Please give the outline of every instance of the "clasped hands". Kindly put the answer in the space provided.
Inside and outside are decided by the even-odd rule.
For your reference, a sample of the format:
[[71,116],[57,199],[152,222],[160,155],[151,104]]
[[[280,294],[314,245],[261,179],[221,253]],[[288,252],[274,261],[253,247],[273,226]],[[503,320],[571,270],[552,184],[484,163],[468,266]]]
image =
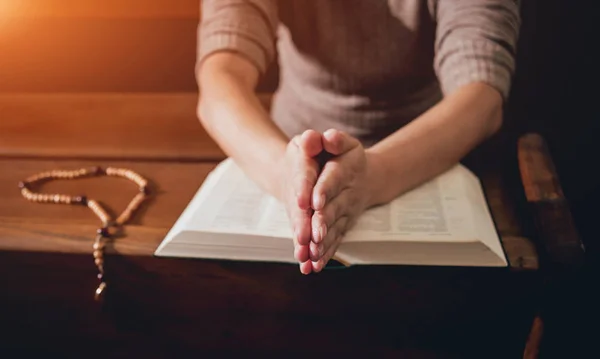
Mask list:
[[[288,143],[284,159],[284,178],[280,191],[280,197],[285,205],[293,232],[294,254],[299,263],[301,273],[320,272],[334,255],[344,235],[353,225],[366,208],[370,207],[377,180],[372,157],[356,138],[337,130],[329,130],[321,134],[312,130],[307,130],[301,135],[296,136]],[[327,154],[328,159],[323,163],[319,163],[319,155]]]

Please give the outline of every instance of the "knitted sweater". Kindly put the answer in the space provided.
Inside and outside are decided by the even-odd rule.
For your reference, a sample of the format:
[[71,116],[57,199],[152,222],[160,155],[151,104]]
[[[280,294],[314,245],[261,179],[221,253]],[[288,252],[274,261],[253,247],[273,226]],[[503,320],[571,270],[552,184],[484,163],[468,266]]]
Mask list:
[[494,86],[506,99],[515,67],[514,59],[520,21],[518,3],[514,0],[229,0],[202,0],[201,19],[198,34],[198,65],[209,55],[218,51],[234,51],[249,59],[263,75],[273,61],[279,61],[280,73],[279,86],[272,104],[272,118],[289,137],[310,128],[321,131],[331,128],[343,130],[358,138],[368,146],[388,135],[415,118],[460,86],[477,81]]

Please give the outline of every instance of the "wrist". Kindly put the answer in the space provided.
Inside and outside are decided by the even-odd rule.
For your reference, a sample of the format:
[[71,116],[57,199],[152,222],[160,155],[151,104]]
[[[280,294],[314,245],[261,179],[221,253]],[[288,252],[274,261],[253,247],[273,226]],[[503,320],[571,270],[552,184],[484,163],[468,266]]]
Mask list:
[[286,155],[287,147],[283,147],[282,151],[278,151],[276,156],[272,164],[271,187],[273,196],[280,202],[284,201],[285,197],[285,191],[288,187],[285,180],[287,173],[286,159]]
[[371,151],[369,149],[365,150],[367,170],[367,183],[368,189],[367,208],[382,204],[387,202],[385,195],[386,183],[388,180],[388,175],[386,169],[387,168],[383,157],[376,152]]

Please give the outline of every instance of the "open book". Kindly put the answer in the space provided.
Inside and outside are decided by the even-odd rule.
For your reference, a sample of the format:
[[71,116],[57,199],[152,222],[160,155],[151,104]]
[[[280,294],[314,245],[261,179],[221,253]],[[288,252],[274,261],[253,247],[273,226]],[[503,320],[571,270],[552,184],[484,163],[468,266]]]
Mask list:
[[[455,266],[506,266],[507,262],[478,178],[462,165],[457,165],[450,170],[431,181],[399,197],[388,204],[367,210],[343,239],[334,258],[347,265],[368,264],[440,265]],[[283,205],[259,189],[230,158],[219,164],[210,174],[156,251],[156,256],[297,263],[293,256],[292,231]]]

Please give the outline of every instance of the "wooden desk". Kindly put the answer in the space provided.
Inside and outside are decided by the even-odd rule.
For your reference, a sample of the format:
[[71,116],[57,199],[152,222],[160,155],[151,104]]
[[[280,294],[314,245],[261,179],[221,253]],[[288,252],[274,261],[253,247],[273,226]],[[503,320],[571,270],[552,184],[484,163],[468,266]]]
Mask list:
[[[472,357],[520,358],[534,311],[534,304],[538,291],[537,256],[517,213],[521,194],[514,184],[520,181],[505,169],[517,160],[501,160],[498,166],[479,162],[473,166],[483,181],[495,220],[511,263],[511,269],[391,267],[368,267],[328,270],[318,275],[302,276],[294,265],[155,258],[152,253],[222,154],[195,120],[195,94],[143,95],[96,94],[92,95],[0,95],[0,261],[0,330],[8,346],[18,346],[72,355],[106,354],[168,356],[187,350],[231,354],[241,350],[299,355],[327,352],[344,354],[375,353],[413,358]],[[21,197],[16,183],[29,175],[47,169],[87,166],[128,166],[151,179],[154,195],[126,228],[127,236],[116,240],[106,259],[111,282],[111,295],[103,311],[92,299],[96,274],[90,250],[97,220],[86,208],[28,203]],[[106,203],[113,211],[120,211],[136,191],[126,180],[104,178],[50,183],[45,189],[75,194],[85,193]]]

